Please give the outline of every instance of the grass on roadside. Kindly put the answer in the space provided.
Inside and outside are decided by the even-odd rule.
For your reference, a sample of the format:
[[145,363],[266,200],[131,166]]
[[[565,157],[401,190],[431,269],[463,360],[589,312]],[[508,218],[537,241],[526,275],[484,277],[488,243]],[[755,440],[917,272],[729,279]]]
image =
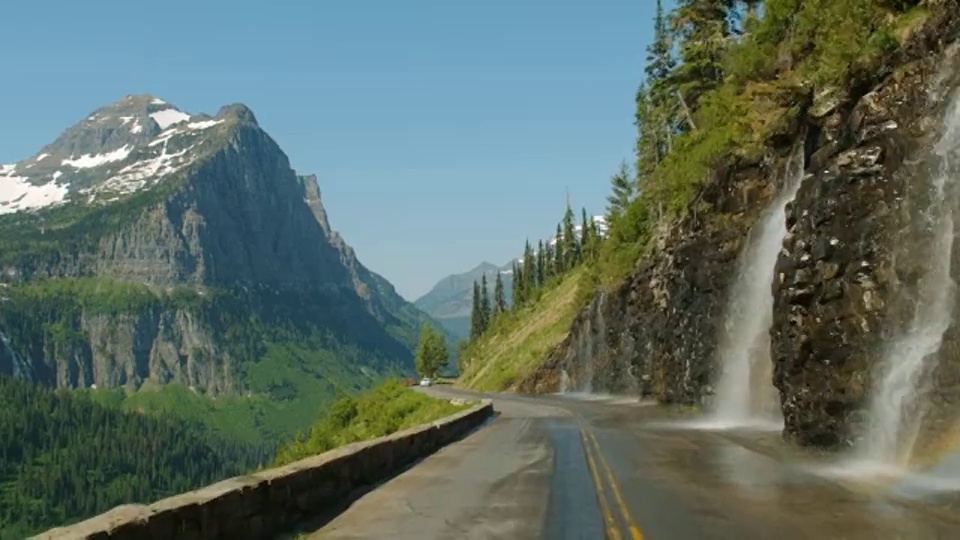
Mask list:
[[280,450],[273,465],[278,466],[288,464],[350,443],[373,439],[437,420],[465,409],[470,405],[458,405],[446,400],[434,398],[411,390],[396,380],[390,380],[375,388],[356,396],[342,396],[334,402],[308,432]]

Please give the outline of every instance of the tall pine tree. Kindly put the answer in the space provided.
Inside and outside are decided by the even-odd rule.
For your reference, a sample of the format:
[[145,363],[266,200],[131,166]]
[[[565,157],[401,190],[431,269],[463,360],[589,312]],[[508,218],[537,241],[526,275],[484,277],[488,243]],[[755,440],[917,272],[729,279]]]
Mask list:
[[[675,132],[677,100],[668,79],[676,67],[676,63],[673,57],[671,39],[663,7],[662,0],[657,0],[654,24],[654,37],[647,49],[646,66],[644,71],[645,77],[645,87],[642,95],[638,93],[638,126],[642,125],[645,130],[641,136],[646,138],[643,159],[646,167],[655,167],[668,153],[672,144],[672,137]],[[641,104],[640,99],[646,100]]]
[[729,17],[734,0],[679,0],[678,5],[671,18],[672,29],[679,42],[680,63],[670,76],[671,82],[675,85],[682,99],[682,105],[693,110],[702,94],[718,85],[723,80],[723,56],[727,48],[730,35]]
[[537,269],[537,276],[536,280],[539,287],[542,287],[546,282],[546,268],[548,264],[544,247],[544,242],[540,239],[538,246],[536,259]]
[[563,235],[564,269],[567,270],[574,268],[577,264],[579,259],[579,244],[575,232],[574,213],[568,204],[563,220]]
[[587,260],[592,258],[594,239],[593,234],[592,219],[588,218],[585,207],[582,207],[581,216],[581,243],[582,259]]
[[648,83],[654,86],[667,79],[672,71],[677,66],[672,54],[672,49],[666,17],[663,7],[662,0],[656,0],[653,41],[647,47],[646,65],[644,71]]
[[565,270],[565,261],[566,259],[564,251],[563,235],[562,233],[561,226],[558,222],[554,239],[555,250],[554,255],[554,273],[558,276],[562,274]]
[[522,304],[524,291],[523,290],[523,270],[520,264],[516,260],[513,263],[513,272],[512,291],[513,307]]
[[507,307],[506,306],[504,286],[501,273],[498,271],[495,282],[493,312],[495,317],[496,316],[506,312]]
[[531,298],[536,285],[536,262],[534,256],[533,250],[528,239],[525,245],[523,260],[523,266],[524,270],[523,277],[524,284],[523,286],[524,294],[523,301],[525,302]]
[[480,296],[481,308],[482,331],[485,332],[489,325],[492,315],[490,300],[487,283],[486,274],[483,274],[481,280]]
[[483,331],[483,322],[482,307],[480,295],[480,288],[478,283],[474,280],[473,287],[473,305],[471,315],[471,324],[470,339],[473,340],[479,337]]
[[661,129],[658,113],[652,101],[648,87],[645,82],[637,92],[636,103],[635,123],[637,128],[636,150],[638,178],[641,183],[651,176],[660,160],[661,151],[659,133]]
[[631,177],[631,173],[626,162],[622,162],[620,168],[611,178],[612,193],[607,198],[607,217],[610,222],[616,221],[625,213],[627,208],[634,198],[636,194],[636,183]]
[[555,249],[553,243],[548,242],[545,244],[544,263],[544,274],[546,279],[549,280],[556,276]]

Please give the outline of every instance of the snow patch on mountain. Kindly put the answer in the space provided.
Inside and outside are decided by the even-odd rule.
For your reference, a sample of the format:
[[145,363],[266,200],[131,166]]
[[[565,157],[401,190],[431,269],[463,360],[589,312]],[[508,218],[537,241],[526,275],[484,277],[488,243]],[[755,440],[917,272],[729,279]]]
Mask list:
[[134,124],[131,128],[130,132],[133,134],[138,134],[143,131],[143,126],[139,123],[139,119],[137,119]]
[[62,165],[67,166],[71,166],[78,169],[94,168],[112,162],[121,161],[127,158],[134,147],[129,145],[107,153],[96,155],[85,154],[77,158],[70,158],[62,160]]
[[155,112],[149,115],[158,125],[163,131],[175,124],[190,120],[190,115],[187,114],[175,109],[170,108]]
[[162,144],[164,145],[172,138],[179,135],[185,134],[191,131],[204,130],[215,126],[223,122],[223,120],[204,120],[202,121],[192,122],[185,125],[181,124],[166,130],[157,135],[155,139],[148,143],[148,147],[154,147]]
[[34,161],[38,162],[50,156],[50,154],[46,153],[42,153],[37,156],[36,157]]
[[211,127],[215,126],[223,122],[223,120],[203,120],[205,121],[192,122],[187,124],[187,128],[193,130],[200,130],[207,129]]
[[62,202],[68,193],[68,185],[59,185],[54,181],[39,185],[34,185],[28,182],[26,177],[14,176],[7,176],[13,172],[8,166],[0,166],[0,207],[0,214],[12,213],[23,210],[35,209],[49,206]]
[[188,155],[193,146],[169,155],[165,144],[161,154],[155,158],[138,161],[120,170],[117,174],[91,190],[84,191],[94,193],[90,200],[93,201],[98,193],[105,192],[110,192],[120,195],[133,193],[143,188],[149,183],[155,183],[166,176],[176,173],[192,163],[195,157]]

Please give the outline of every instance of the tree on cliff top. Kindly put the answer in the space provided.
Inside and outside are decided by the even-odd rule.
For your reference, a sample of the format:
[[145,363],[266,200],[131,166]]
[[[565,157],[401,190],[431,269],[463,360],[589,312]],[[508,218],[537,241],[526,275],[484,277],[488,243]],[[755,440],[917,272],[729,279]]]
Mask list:
[[471,319],[471,325],[470,336],[471,340],[480,336],[483,331],[483,318],[479,284],[474,280],[473,289],[473,293]]
[[486,274],[483,274],[481,279],[480,298],[480,304],[481,306],[480,311],[482,324],[481,327],[481,333],[485,331],[489,326],[492,316],[492,309],[491,307]]
[[672,28],[679,41],[679,51],[682,62],[671,73],[670,78],[688,107],[695,108],[696,104],[703,93],[716,87],[723,79],[723,61],[730,34],[729,16],[731,7],[731,0],[681,0],[671,18]]
[[448,352],[444,338],[430,323],[424,323],[421,330],[420,338],[415,357],[417,371],[421,376],[428,377],[435,377],[440,370],[447,366],[449,358]]
[[622,162],[620,168],[611,178],[612,192],[607,198],[607,221],[613,222],[623,215],[635,196],[636,192],[636,182],[633,180],[631,172],[626,162]]
[[505,298],[505,292],[501,273],[498,271],[495,282],[494,297],[494,306],[493,304],[494,316],[499,315],[507,311],[507,308]]

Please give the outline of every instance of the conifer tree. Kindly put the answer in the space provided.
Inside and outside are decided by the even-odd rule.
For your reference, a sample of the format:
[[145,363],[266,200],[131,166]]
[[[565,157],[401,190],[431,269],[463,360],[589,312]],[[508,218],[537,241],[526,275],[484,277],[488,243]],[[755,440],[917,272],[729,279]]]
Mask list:
[[607,198],[608,203],[607,210],[607,218],[611,223],[616,220],[625,213],[627,208],[634,198],[636,193],[636,184],[631,178],[631,173],[626,162],[622,162],[619,169],[611,178],[612,193]]
[[498,271],[495,282],[493,312],[495,317],[505,312],[507,308],[506,307],[505,294],[502,276],[500,272]]
[[723,55],[727,48],[730,28],[728,23],[732,0],[679,0],[678,5],[671,17],[672,29],[679,42],[680,63],[670,76],[671,83],[675,85],[684,106],[692,110],[703,93],[717,86],[723,80]]
[[582,207],[581,216],[581,243],[582,259],[585,260],[590,259],[592,256],[594,241],[594,233],[592,219],[588,218],[585,207]]
[[[654,170],[661,159],[661,141],[658,136],[660,129],[658,115],[650,97],[648,87],[644,83],[638,91],[636,101],[635,124],[637,128],[636,154],[637,160],[638,182],[642,183],[651,176]],[[669,152],[669,138],[668,145],[667,152]]]
[[677,101],[670,84],[669,77],[676,67],[676,62],[673,57],[671,39],[661,0],[657,0],[654,24],[654,37],[647,50],[645,73],[645,85],[638,94],[637,103],[638,126],[643,126],[644,131],[642,136],[646,138],[643,159],[646,165],[652,168],[663,159],[670,150],[673,134],[675,130]]
[[481,309],[480,288],[477,282],[474,280],[473,287],[473,305],[471,315],[471,324],[470,339],[473,340],[479,337],[483,331],[483,317]]
[[537,268],[537,279],[536,279],[538,287],[544,286],[546,282],[546,268],[548,264],[546,257],[543,240],[539,240],[536,260]]
[[525,246],[523,258],[524,275],[523,276],[524,286],[523,284],[524,296],[523,301],[525,302],[531,298],[536,285],[536,263],[530,242],[527,239]]
[[546,279],[549,280],[556,276],[556,260],[554,244],[547,242],[545,245],[544,264],[545,268],[544,273]]
[[[657,85],[666,80],[677,65],[673,56],[667,22],[663,7],[662,0],[656,0],[653,41],[647,47],[646,65],[644,71],[648,84]],[[655,91],[660,89],[655,87]]]
[[520,264],[516,260],[513,263],[513,272],[512,291],[513,307],[522,304],[524,291],[523,290],[523,271]]
[[579,247],[575,232],[574,218],[574,214],[571,208],[567,206],[563,221],[563,233],[564,269],[567,270],[574,268],[578,262],[579,256]]
[[564,264],[566,259],[564,252],[563,236],[560,223],[558,223],[554,239],[555,253],[554,263],[555,275],[562,275],[565,270]]
[[487,283],[486,274],[483,274],[481,280],[480,298],[481,306],[480,310],[481,314],[482,328],[482,332],[485,332],[489,325],[492,316],[490,300]]
[[590,229],[590,224],[585,207],[581,207],[581,245],[584,246],[589,243],[591,230]]

